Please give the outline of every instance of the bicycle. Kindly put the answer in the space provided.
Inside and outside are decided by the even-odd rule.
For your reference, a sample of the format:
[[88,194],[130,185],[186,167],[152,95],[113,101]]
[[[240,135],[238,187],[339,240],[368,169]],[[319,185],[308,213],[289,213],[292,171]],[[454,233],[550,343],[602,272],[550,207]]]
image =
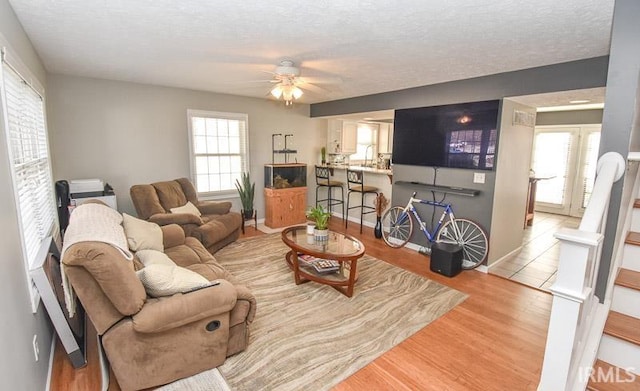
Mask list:
[[[429,243],[440,242],[460,245],[463,250],[463,261],[462,268],[468,270],[476,268],[486,259],[488,252],[488,241],[486,233],[478,224],[468,219],[456,218],[451,204],[435,201],[423,200],[415,198],[417,191],[413,193],[405,207],[395,206],[386,211],[382,218],[382,233],[384,241],[392,248],[401,248],[409,241],[413,232],[413,222],[411,215],[415,218]],[[443,212],[433,232],[429,232],[413,204],[417,203],[444,208]],[[447,217],[448,221],[444,222]]]

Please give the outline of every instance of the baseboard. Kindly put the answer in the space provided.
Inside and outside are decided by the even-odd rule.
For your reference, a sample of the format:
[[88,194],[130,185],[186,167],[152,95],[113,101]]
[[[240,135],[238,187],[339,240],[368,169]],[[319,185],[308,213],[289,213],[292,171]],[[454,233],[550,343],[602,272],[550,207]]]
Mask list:
[[482,265],[483,266],[489,271],[493,268],[498,266],[502,262],[512,258],[513,257],[522,250],[523,246],[521,244],[520,246],[510,252],[489,265],[490,266],[486,266]]
[[[375,223],[374,223],[364,220],[363,222],[363,226],[366,226],[371,228],[375,228]],[[360,224],[360,222],[359,218],[351,216],[349,216],[348,219],[351,222],[358,224]],[[338,217],[343,220],[343,215],[339,213],[335,212],[332,212],[332,216]]]
[[57,338],[57,333],[53,332],[51,344],[50,349],[49,361],[48,365],[47,378],[45,389],[46,391],[50,391],[52,374],[53,367],[54,361],[55,349]]
[[472,270],[478,271],[483,273],[488,274],[490,268],[485,265],[481,265]]
[[100,336],[96,334],[96,340],[98,353],[99,363],[101,371],[101,391],[108,391],[109,388],[110,376],[109,364],[102,346]]

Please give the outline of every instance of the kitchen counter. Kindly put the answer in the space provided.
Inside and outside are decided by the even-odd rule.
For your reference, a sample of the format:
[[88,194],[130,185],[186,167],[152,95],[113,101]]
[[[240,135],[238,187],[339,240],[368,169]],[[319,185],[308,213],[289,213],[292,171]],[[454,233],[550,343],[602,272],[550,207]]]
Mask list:
[[392,175],[392,169],[382,169],[371,167],[366,167],[358,165],[327,165],[328,168],[338,169],[345,170],[348,168],[355,171],[355,170],[375,174]]
[[[392,193],[392,170],[381,169],[370,167],[366,167],[355,165],[326,165],[330,169],[331,179],[343,182],[344,186],[345,208],[346,204],[347,190],[346,169],[363,171],[364,175],[364,184],[378,188],[380,193],[381,191],[390,202]],[[371,213],[364,216],[364,226],[374,227],[376,222],[376,217],[375,213]],[[358,209],[350,210],[349,216],[349,220],[359,224],[360,220],[360,213]],[[366,195],[365,205],[372,206],[375,197],[371,195]],[[359,204],[360,200],[359,195],[352,195],[351,206]],[[333,207],[334,213],[340,207]],[[320,197],[322,198],[325,193],[323,192]]]

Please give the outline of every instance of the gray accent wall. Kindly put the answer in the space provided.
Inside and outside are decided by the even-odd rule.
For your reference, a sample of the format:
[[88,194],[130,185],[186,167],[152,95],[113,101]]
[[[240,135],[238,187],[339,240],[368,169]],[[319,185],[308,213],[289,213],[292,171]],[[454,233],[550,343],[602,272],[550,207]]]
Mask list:
[[607,77],[608,57],[604,56],[582,60],[479,77],[395,91],[315,104],[311,104],[311,116],[316,117],[394,109],[420,107],[498,99],[508,96],[516,96],[606,86]]
[[[2,255],[0,261],[0,390],[44,390],[46,386],[52,336],[52,329],[46,312],[41,303],[36,313],[32,313],[29,290],[20,240],[17,212],[12,184],[11,165],[6,153],[7,145],[4,128],[4,119],[0,110],[0,183],[4,184],[0,196],[0,247]],[[46,81],[45,71],[39,58],[7,0],[0,0],[0,33],[9,44],[9,49],[16,54],[44,86]],[[39,340],[40,358],[38,362],[35,361],[32,345],[33,335],[37,335]]]
[[[412,193],[417,192],[417,198],[429,200],[443,200],[452,204],[456,216],[472,220],[480,224],[489,236],[489,252],[487,266],[510,254],[521,247],[524,233],[524,219],[534,128],[525,126],[513,125],[513,109],[535,113],[535,109],[506,99],[501,102],[499,122],[498,154],[495,171],[442,168],[427,167],[404,165],[393,165],[393,178],[392,205],[405,205]],[[473,197],[448,193],[432,192],[417,184],[397,182],[418,182],[478,190],[479,194]],[[416,204],[416,209],[431,232],[442,212],[442,208]],[[414,232],[409,242],[422,246],[428,246],[428,241],[418,227],[414,227]],[[476,172],[485,174],[485,183],[474,183],[474,176]]]
[[[297,156],[291,156],[290,161],[295,160],[312,165],[320,162],[320,147],[326,144],[326,120],[309,118],[309,105],[296,104],[291,108],[286,108],[283,102],[167,87],[62,75],[48,75],[48,120],[53,162],[53,172],[55,180],[66,179],[101,178],[115,188],[119,211],[136,215],[128,190],[133,185],[173,179],[190,176],[190,166],[187,121],[187,109],[243,113],[248,114],[249,127],[250,173],[256,184],[255,206],[259,218],[264,218],[265,213],[263,190],[264,180],[264,164],[271,163],[271,135],[275,133],[294,134],[288,141],[288,147],[299,150]],[[315,198],[315,184],[312,169],[308,169],[308,205]],[[241,209],[238,197],[229,198],[237,212]]]
[[[630,151],[640,151],[640,126],[638,116],[638,102],[640,102],[640,27],[640,3],[636,0],[615,0],[610,50],[611,58],[609,67],[601,136],[600,155],[610,151],[619,152],[625,159]],[[595,293],[602,301],[604,298],[612,259],[619,242],[626,234],[621,231],[624,221],[619,224],[620,213],[626,213],[624,199],[634,198],[628,185],[625,189],[623,179],[613,185],[606,225],[606,233],[603,246],[600,269]],[[633,166],[633,171],[638,169]]]
[[[447,168],[438,168],[436,173],[433,167],[402,165],[393,165],[393,185],[391,206],[405,206],[413,191],[417,192],[416,198],[427,200],[444,201],[453,205],[454,212],[457,217],[464,217],[476,221],[486,230],[490,230],[495,181],[495,171],[479,171],[485,174],[485,184],[479,184],[473,183],[474,170]],[[445,195],[439,192],[432,192],[419,185],[407,184],[398,184],[399,181],[413,181],[444,186],[457,187],[478,190],[479,194],[472,197],[463,195],[449,194]],[[442,208],[437,208],[427,205],[415,204],[418,213],[427,225],[429,232],[433,231],[433,227],[437,222],[442,212]],[[409,242],[422,246],[427,246],[428,242],[418,227],[414,225],[414,232]]]

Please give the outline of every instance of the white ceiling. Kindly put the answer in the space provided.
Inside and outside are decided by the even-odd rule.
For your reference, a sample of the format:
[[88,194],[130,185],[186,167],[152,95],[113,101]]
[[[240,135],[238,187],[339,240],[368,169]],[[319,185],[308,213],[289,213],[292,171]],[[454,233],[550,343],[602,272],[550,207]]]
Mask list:
[[40,56],[48,72],[136,82],[266,98],[271,84],[251,81],[271,78],[269,74],[282,59],[290,59],[301,67],[303,77],[341,77],[341,85],[325,85],[330,94],[305,93],[301,102],[312,103],[389,91],[599,56],[608,54],[613,0],[539,0],[535,1],[497,0],[406,0],[400,1],[378,0],[255,1],[185,0],[9,0]]

